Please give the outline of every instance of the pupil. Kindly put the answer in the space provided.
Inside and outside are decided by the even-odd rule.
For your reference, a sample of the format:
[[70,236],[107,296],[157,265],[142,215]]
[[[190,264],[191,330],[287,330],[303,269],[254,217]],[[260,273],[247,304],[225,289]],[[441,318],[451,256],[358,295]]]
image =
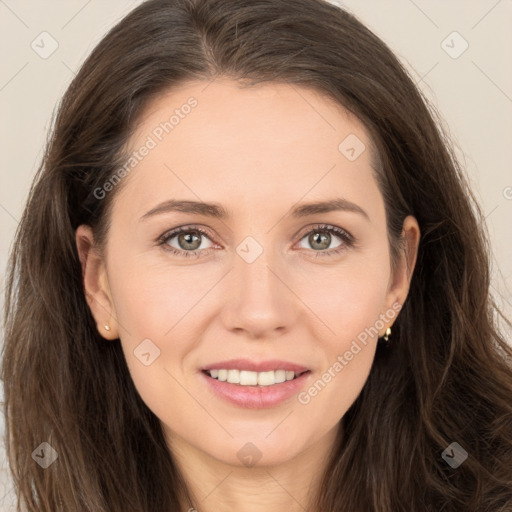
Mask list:
[[316,232],[310,236],[310,242],[312,247],[315,248],[316,243],[320,246],[316,248],[322,249],[325,249],[329,247],[330,243],[330,234],[324,232],[323,234],[319,232]]
[[188,233],[181,233],[178,238],[180,245],[183,249],[189,249],[196,250],[200,245],[200,236],[198,236],[197,232],[190,232]]

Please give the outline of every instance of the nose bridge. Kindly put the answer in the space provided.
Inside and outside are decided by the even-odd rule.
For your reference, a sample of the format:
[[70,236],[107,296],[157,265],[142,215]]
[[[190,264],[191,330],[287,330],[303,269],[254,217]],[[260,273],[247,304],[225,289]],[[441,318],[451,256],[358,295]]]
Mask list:
[[237,249],[237,256],[235,260],[235,269],[234,276],[237,281],[237,287],[240,299],[245,301],[249,300],[253,306],[260,305],[265,305],[270,306],[283,292],[282,288],[275,274],[277,269],[281,267],[278,261],[278,256],[275,251],[268,247],[263,247],[263,245],[253,239],[248,239],[241,243]]
[[285,285],[286,279],[283,262],[277,251],[267,247],[252,237],[247,237],[239,245],[234,256],[234,268],[230,278],[231,282],[229,299],[224,303],[224,319],[229,329],[241,329],[249,332],[255,336],[268,336],[272,331],[287,329],[294,320],[293,306],[293,295]]

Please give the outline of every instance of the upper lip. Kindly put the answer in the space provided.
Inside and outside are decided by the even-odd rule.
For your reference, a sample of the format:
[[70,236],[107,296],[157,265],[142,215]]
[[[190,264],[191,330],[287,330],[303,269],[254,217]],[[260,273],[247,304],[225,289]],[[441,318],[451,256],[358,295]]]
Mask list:
[[258,372],[262,372],[274,370],[282,370],[293,371],[297,373],[308,371],[308,368],[291,362],[279,360],[275,360],[257,361],[245,359],[232,359],[213,363],[204,367],[203,370],[222,369],[234,369]]

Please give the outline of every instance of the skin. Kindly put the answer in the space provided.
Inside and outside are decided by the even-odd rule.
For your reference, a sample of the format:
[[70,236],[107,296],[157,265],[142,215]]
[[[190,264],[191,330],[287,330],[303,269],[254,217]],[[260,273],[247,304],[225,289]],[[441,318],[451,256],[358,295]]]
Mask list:
[[[171,451],[195,498],[194,507],[202,511],[303,511],[318,489],[319,481],[333,446],[339,422],[360,393],[369,375],[378,338],[371,335],[361,351],[307,404],[300,404],[297,395],[277,406],[261,410],[239,408],[212,394],[198,372],[209,363],[233,358],[280,359],[304,365],[312,371],[303,389],[307,389],[349,349],[358,335],[385,315],[389,320],[378,330],[381,337],[396,319],[393,304],[404,304],[415,264],[420,233],[416,218],[406,217],[403,228],[406,246],[396,270],[392,272],[386,228],[384,202],[373,175],[371,141],[363,124],[337,104],[314,90],[273,83],[243,89],[227,78],[210,82],[190,82],[160,96],[147,108],[129,145],[139,149],[158,125],[192,96],[199,104],[125,177],[114,201],[105,254],[99,254],[90,228],[82,224],[76,233],[88,302],[103,337],[121,343],[133,381],[143,400],[161,421]],[[193,225],[203,227],[210,235],[202,238],[199,257],[176,256],[155,241],[173,228]],[[226,219],[173,211],[139,220],[145,213],[169,198],[221,203],[232,215]],[[296,204],[342,197],[360,206],[369,217],[352,211],[335,211],[294,218],[288,213]],[[307,237],[317,224],[333,225],[348,231],[357,241],[351,247],[334,233],[324,250]],[[160,356],[147,367],[133,354],[136,347],[147,337],[160,349]],[[355,134],[367,148],[352,162],[337,147],[350,134]],[[236,249],[250,235],[264,250],[251,264],[239,256]],[[243,465],[236,453],[250,441],[262,456],[253,467]],[[185,252],[188,246],[177,235],[166,243]],[[344,245],[340,254],[331,252]]]

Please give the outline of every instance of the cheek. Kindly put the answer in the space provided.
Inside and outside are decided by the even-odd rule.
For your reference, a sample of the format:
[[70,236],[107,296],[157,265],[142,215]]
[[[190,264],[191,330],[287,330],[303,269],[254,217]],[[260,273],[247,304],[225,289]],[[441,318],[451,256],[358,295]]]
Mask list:
[[140,396],[151,411],[159,418],[166,418],[170,410],[169,397],[173,397],[173,406],[181,410],[187,403],[187,397],[178,383],[182,381],[180,372],[176,365],[181,366],[191,346],[190,339],[179,330],[186,324],[186,314],[197,301],[195,297],[200,290],[183,289],[185,282],[179,278],[179,274],[164,272],[145,263],[125,258],[122,265],[112,270],[109,282],[119,327],[119,335],[126,362],[133,382]]
[[[186,403],[189,399],[178,383],[182,381],[182,375],[191,352],[202,335],[201,323],[211,312],[211,301],[201,300],[222,276],[222,268],[216,274],[212,268],[205,266],[187,267],[171,266],[165,263],[155,263],[136,255],[130,257],[126,251],[121,265],[111,266],[109,273],[109,282],[119,327],[121,343],[132,379],[138,391],[150,409],[159,417],[169,409],[169,396],[175,396],[174,401]],[[111,251],[112,261],[116,261],[116,253]]]
[[300,293],[308,307],[317,315],[321,322],[317,322],[320,330],[315,333],[315,337],[321,341],[321,347],[325,357],[324,361],[325,383],[329,382],[329,388],[337,394],[342,388],[342,402],[339,406],[348,408],[363,386],[372,365],[378,333],[382,328],[380,317],[386,296],[390,273],[386,267],[386,261],[365,259],[361,258],[356,263],[354,257],[354,263],[340,266],[326,274],[325,269],[310,274],[308,280],[302,282]]
[[315,380],[297,397],[300,405],[308,411],[306,418],[322,417],[326,425],[333,425],[340,420],[358,397],[367,380],[374,358],[377,340],[376,326],[385,296],[387,283],[386,274],[378,271],[377,267],[366,266],[364,270],[337,271],[338,277],[330,279],[312,279],[309,285],[316,283],[316,287],[309,286],[307,295],[304,291],[305,302],[318,313],[323,325],[329,328],[328,335],[325,330],[315,335],[321,342],[318,347],[323,353],[323,366],[319,370]]
[[313,268],[301,280],[296,282],[297,295],[302,298],[309,308],[329,329],[330,334],[327,338],[333,340],[334,345],[339,344],[356,336],[367,327],[374,325],[378,319],[385,301],[389,279],[389,271],[386,267],[386,262],[355,257],[345,263],[329,269],[323,268]]
[[164,262],[155,264],[150,261],[136,258],[125,258],[122,266],[113,270],[110,286],[121,331],[127,336],[135,335],[158,339],[162,339],[183,321],[187,320],[190,315],[194,316],[197,310],[201,310],[201,299],[218,279],[212,268],[176,266],[172,267]]

